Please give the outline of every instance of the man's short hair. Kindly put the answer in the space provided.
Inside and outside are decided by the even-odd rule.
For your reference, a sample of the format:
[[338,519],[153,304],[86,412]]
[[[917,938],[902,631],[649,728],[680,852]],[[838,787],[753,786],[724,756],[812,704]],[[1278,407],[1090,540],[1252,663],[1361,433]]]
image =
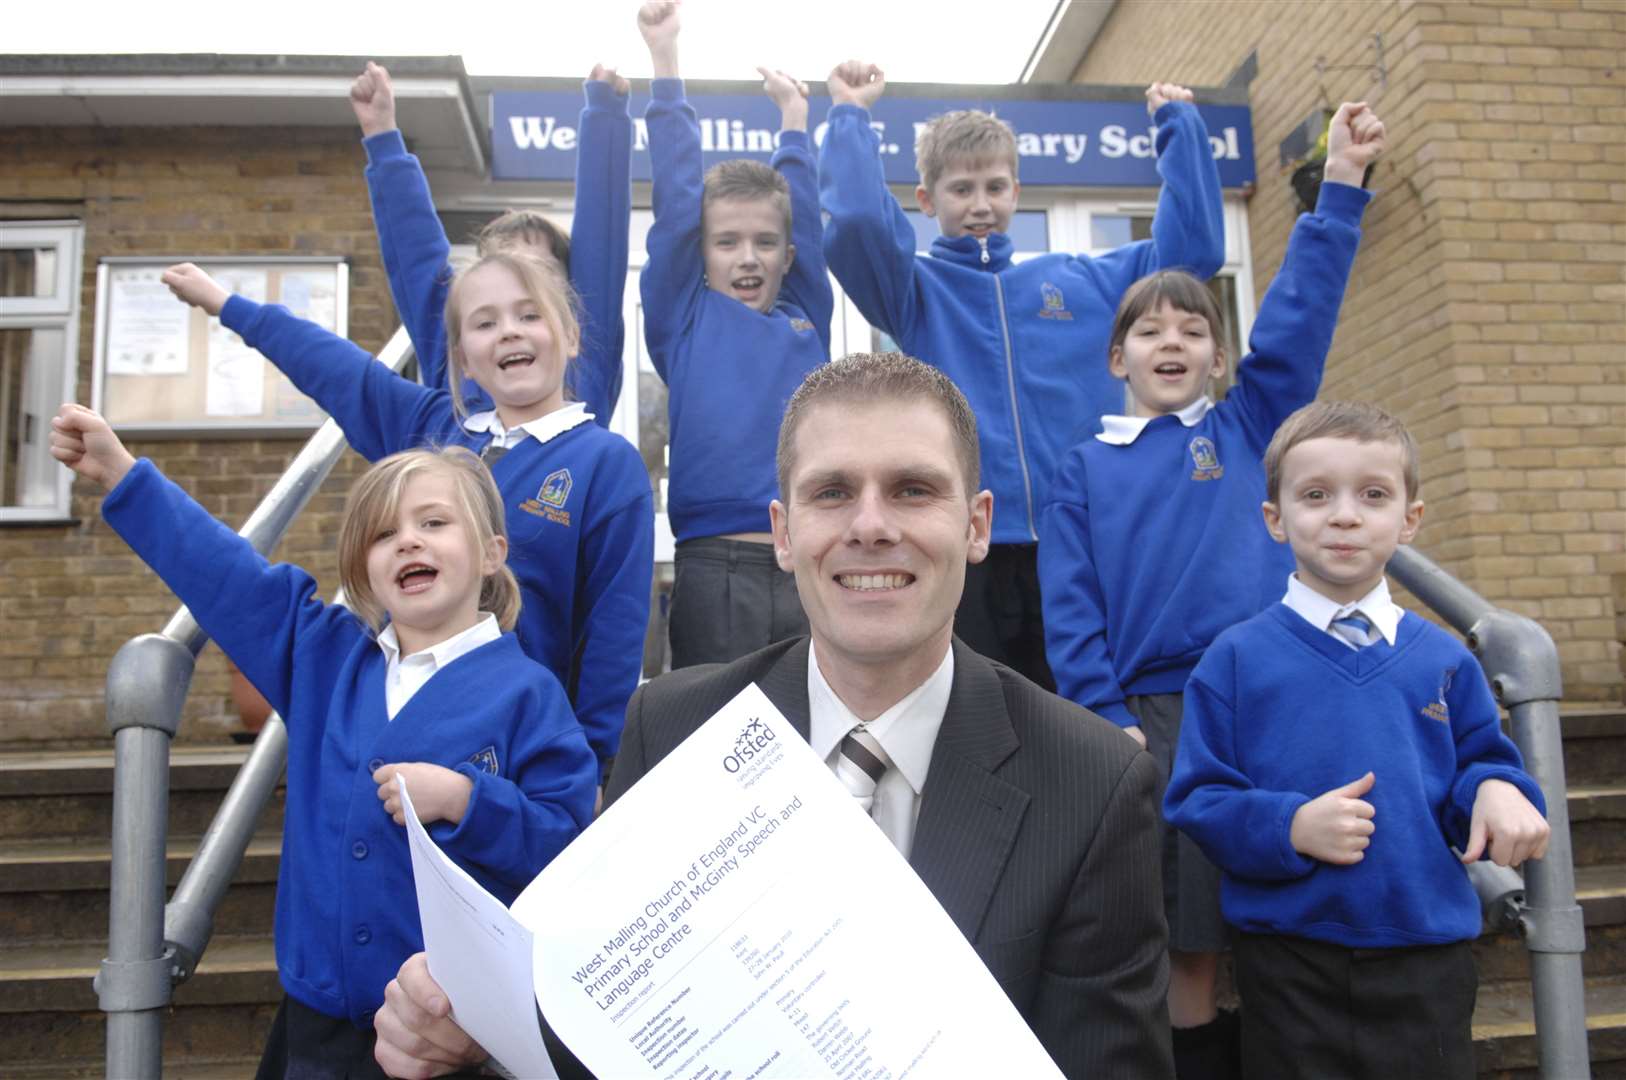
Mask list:
[[962,162],[973,164],[992,162],[1009,164],[1013,181],[1017,179],[1018,159],[1015,134],[1009,124],[989,113],[979,110],[955,110],[929,119],[916,138],[916,166],[921,185],[930,191],[950,164]]
[[795,464],[795,432],[809,411],[818,406],[839,403],[869,404],[879,401],[929,401],[935,403],[948,419],[968,498],[980,489],[979,443],[975,417],[964,395],[943,372],[902,353],[895,352],[855,353],[813,369],[790,399],[781,424],[777,447],[777,468],[781,499],[787,498],[791,472]]
[[703,181],[703,208],[715,202],[725,200],[770,200],[783,217],[786,243],[790,242],[791,222],[791,202],[788,182],[779,171],[763,163],[749,159],[730,159],[716,164],[706,171]]
[[1300,443],[1319,438],[1344,438],[1363,443],[1390,442],[1398,445],[1402,454],[1404,483],[1408,502],[1417,498],[1420,485],[1420,455],[1415,439],[1399,419],[1382,408],[1368,403],[1341,401],[1317,401],[1294,412],[1280,425],[1268,446],[1264,458],[1268,501],[1279,504],[1283,462],[1288,451]]

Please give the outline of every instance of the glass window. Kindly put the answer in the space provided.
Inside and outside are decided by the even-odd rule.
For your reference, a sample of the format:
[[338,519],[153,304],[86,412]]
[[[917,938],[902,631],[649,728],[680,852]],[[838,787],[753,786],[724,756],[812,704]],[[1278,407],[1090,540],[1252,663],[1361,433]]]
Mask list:
[[1090,249],[1097,252],[1113,249],[1133,242],[1152,238],[1152,214],[1090,214]]
[[76,222],[7,222],[0,226],[0,522],[62,519],[68,517],[71,474],[49,455],[49,422],[60,404],[75,395],[81,238],[83,228]]
[[0,248],[0,297],[51,297],[55,284],[56,250],[51,247],[33,248]]

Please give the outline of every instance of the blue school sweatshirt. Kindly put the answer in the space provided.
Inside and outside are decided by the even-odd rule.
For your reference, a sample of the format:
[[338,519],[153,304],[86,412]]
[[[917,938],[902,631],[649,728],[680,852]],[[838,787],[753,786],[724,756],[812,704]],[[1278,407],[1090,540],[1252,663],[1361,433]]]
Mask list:
[[435,822],[427,830],[453,859],[506,904],[592,820],[598,767],[556,679],[522,654],[512,633],[473,650],[436,672],[391,721],[385,702],[386,658],[368,629],[348,610],[316,600],[316,581],[296,566],[270,564],[143,458],[104,500],[103,518],[185,603],[196,620],[285,720],[288,734],[287,797],[275,916],[275,948],[281,983],[289,995],[317,1011],[369,1028],[386,986],[406,958],[423,948],[406,834],[384,811],[371,773],[385,763],[427,762],[454,769],[474,784],[461,823]]
[[[579,120],[569,280],[579,299],[581,351],[567,371],[566,386],[571,399],[584,402],[600,427],[609,425],[622,383],[624,330],[622,305],[628,269],[632,125],[626,96],[616,94],[609,82],[585,80],[586,103]],[[445,304],[453,273],[449,261],[449,246],[419,160],[406,150],[400,131],[392,130],[363,139],[369,162],[365,171],[381,250],[392,294],[417,356],[422,384],[433,389],[445,387],[447,376]],[[461,388],[470,413],[492,408],[490,399],[471,378]]]
[[[637,450],[621,436],[585,422],[543,443],[528,437],[490,464],[508,516],[509,566],[520,583],[523,604],[515,632],[525,653],[548,669],[566,688],[590,744],[606,766],[618,748],[626,704],[640,678],[653,568],[653,506],[648,474]],[[273,361],[290,379],[338,422],[351,446],[369,461],[421,445],[460,445],[481,453],[493,436],[469,431],[457,420],[449,392],[429,389],[398,376],[354,344],[275,305],[261,305],[234,295],[223,308],[220,321]]]
[[829,217],[824,234],[828,266],[867,320],[890,335],[903,351],[943,370],[965,394],[979,423],[982,484],[994,494],[993,542],[1034,543],[1056,463],[1076,440],[1100,430],[1099,417],[1123,410],[1124,385],[1109,374],[1107,353],[1112,323],[1122,295],[1133,282],[1159,269],[1179,267],[1207,279],[1223,264],[1225,254],[1221,189],[1205,126],[1193,105],[1169,102],[1156,111],[1158,170],[1163,180],[1151,238],[1097,256],[1051,253],[1014,264],[1010,236],[936,238],[929,257],[917,255],[914,229],[887,187],[868,110],[847,103],[831,107],[821,153],[820,198]]
[[823,260],[815,162],[806,132],[782,131],[772,163],[790,185],[794,257],[773,310],[765,314],[706,286],[702,248],[703,169],[699,120],[684,96],[683,80],[656,78],[646,116],[653,175],[654,222],[647,236],[648,260],[640,276],[646,340],[654,367],[668,386],[670,460],[668,506],[672,531],[678,541],[742,532],[769,531],[768,505],[778,494],[775,460],[778,430],[786,403],[810,370],[828,360],[834,299]]
[[1090,435],[1072,448],[1061,461],[1041,524],[1038,560],[1048,657],[1060,694],[1126,727],[1138,723],[1124,703],[1126,694],[1179,693],[1203,652],[1221,631],[1274,603],[1294,565],[1290,549],[1270,539],[1259,508],[1266,495],[1262,455],[1281,420],[1316,396],[1360,236],[1359,221],[1371,194],[1351,185],[1324,184],[1315,215],[1301,215],[1291,234],[1283,264],[1264,297],[1233,387],[1194,427],[1186,428],[1175,414],[1154,418],[1129,445],[1111,445]]
[[[1180,741],[1164,804],[1165,818],[1187,835],[1223,870],[1222,909],[1227,921],[1247,932],[1294,935],[1362,949],[1437,944],[1476,939],[1481,928],[1480,904],[1452,845],[1465,849],[1477,790],[1487,778],[1511,782],[1544,814],[1545,802],[1513,743],[1502,733],[1497,709],[1479,663],[1456,638],[1412,613],[1402,616],[1392,648],[1384,640],[1356,651],[1279,602],[1218,637],[1187,685]],[[1319,862],[1295,851],[1289,838],[1293,816],[1309,800],[1370,772],[1375,784],[1362,798],[1373,806],[1375,831],[1361,861],[1347,867]]]

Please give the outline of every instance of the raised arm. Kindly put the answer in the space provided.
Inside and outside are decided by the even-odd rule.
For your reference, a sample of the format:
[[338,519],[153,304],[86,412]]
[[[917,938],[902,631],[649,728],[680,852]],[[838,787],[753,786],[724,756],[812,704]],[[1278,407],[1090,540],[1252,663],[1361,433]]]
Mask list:
[[[315,598],[316,581],[298,567],[268,564],[249,542],[218,521],[146,459],[133,460],[101,416],[81,406],[66,403],[52,420],[51,454],[108,492],[102,507],[102,517],[187,607],[198,623],[286,719],[296,676],[332,679],[364,630],[353,615],[341,608],[325,606]],[[299,722],[320,723],[321,717],[296,717]]]
[[1162,183],[1152,227],[1155,264],[1141,271],[1142,275],[1164,268],[1184,268],[1206,280],[1225,263],[1223,202],[1219,178],[1206,127],[1187,88],[1168,83],[1155,83],[1147,89],[1148,110],[1156,123],[1157,167]]
[[1240,410],[1260,453],[1286,415],[1315,399],[1338,322],[1339,311],[1360,242],[1360,222],[1372,195],[1356,186],[1367,167],[1383,148],[1383,127],[1363,104],[1345,104],[1339,108],[1330,128],[1327,173],[1314,214],[1301,215],[1293,229],[1282,265],[1265,295],[1249,336],[1250,353],[1237,368],[1237,384],[1227,397],[1228,406]]
[[785,177],[790,190],[792,226],[790,240],[796,252],[782,284],[782,294],[813,322],[827,353],[830,347],[834,299],[824,256],[822,215],[819,204],[817,166],[807,128],[808,119],[807,86],[780,71],[759,67],[767,94],[781,110],[780,142],[771,165]]
[[880,135],[872,129],[869,109],[885,89],[885,74],[874,65],[851,60],[835,67],[828,80],[832,103],[819,163],[820,203],[829,216],[824,228],[824,253],[831,270],[868,321],[901,341],[918,318],[919,294],[915,274],[915,233],[905,213],[887,188],[879,153]]
[[368,163],[365,171],[380,248],[391,292],[416,353],[422,384],[435,389],[446,388],[446,357],[444,307],[452,273],[449,263],[449,243],[439,219],[419,160],[407,151],[396,121],[393,88],[386,69],[372,61],[351,85],[350,100],[363,133]]
[[640,680],[653,574],[653,506],[647,473],[637,452],[627,445],[622,454],[607,456],[603,468],[611,473],[600,497],[616,501],[613,508],[595,518],[582,537],[581,576],[575,593],[585,614],[579,639],[573,645],[576,675],[569,690],[581,728],[604,770],[618,752],[628,701]]
[[338,422],[351,446],[370,461],[419,444],[429,435],[444,430],[451,417],[450,396],[403,380],[356,345],[309,321],[297,317],[281,305],[264,305],[228,293],[201,269],[186,262],[167,269],[162,279],[180,299],[211,314],[261,352]]
[[1138,730],[1137,720],[1128,708],[1114,669],[1107,634],[1105,599],[1098,577],[1089,530],[1090,521],[1084,456],[1075,448],[1058,469],[1052,485],[1052,501],[1042,514],[1038,550],[1040,580],[1045,583],[1042,593],[1047,656],[1057,683],[1057,692],[1125,728]]
[[631,204],[630,163],[633,128],[628,110],[629,82],[614,70],[597,64],[584,84],[585,105],[580,115],[575,187],[576,199],[571,234],[570,277],[582,307],[582,348],[569,373],[570,385],[574,398],[585,403],[599,425],[608,428],[622,386],[624,337],[623,301],[628,269]]
[[700,133],[697,116],[685,99],[677,65],[678,5],[654,1],[643,5],[637,20],[650,51],[655,72],[646,118],[653,176],[652,193],[654,220],[646,239],[648,258],[639,280],[645,315],[645,337],[654,366],[663,379],[670,379],[670,365],[677,342],[681,340],[705,288],[702,242],[703,174]]

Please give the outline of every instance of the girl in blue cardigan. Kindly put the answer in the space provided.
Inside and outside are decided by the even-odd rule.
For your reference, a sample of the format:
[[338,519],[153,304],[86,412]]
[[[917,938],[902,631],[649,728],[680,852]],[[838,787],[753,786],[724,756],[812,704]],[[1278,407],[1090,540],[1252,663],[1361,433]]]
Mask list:
[[400,378],[354,344],[280,307],[232,295],[192,263],[168,269],[163,278],[179,298],[208,312],[273,361],[296,385],[338,421],[350,445],[370,461],[416,445],[461,445],[485,458],[500,491],[511,543],[509,561],[525,601],[515,628],[521,648],[564,684],[589,743],[605,768],[618,747],[626,703],[639,681],[653,570],[653,502],[647,470],[638,451],[625,439],[592,423],[583,403],[566,401],[565,371],[578,352],[579,332],[566,282],[550,265],[516,251],[489,254],[459,274],[448,291],[445,319],[450,386],[470,377],[493,402],[492,408],[466,415],[461,397]]
[[56,458],[106,491],[102,517],[187,605],[195,618],[285,719],[288,731],[287,806],[275,918],[275,948],[284,996],[259,1075],[321,1077],[372,1074],[373,1015],[402,960],[423,948],[396,776],[405,776],[421,819],[444,849],[491,893],[508,902],[592,820],[598,767],[556,679],[523,655],[511,630],[520,609],[519,586],[504,564],[507,546],[498,491],[478,459],[464,448],[399,453],[375,465],[352,489],[340,535],[340,579],[352,610],[317,601],[313,577],[295,566],[270,564],[147,461],[133,459],[99,414],[69,403],[54,418],[50,449]]

